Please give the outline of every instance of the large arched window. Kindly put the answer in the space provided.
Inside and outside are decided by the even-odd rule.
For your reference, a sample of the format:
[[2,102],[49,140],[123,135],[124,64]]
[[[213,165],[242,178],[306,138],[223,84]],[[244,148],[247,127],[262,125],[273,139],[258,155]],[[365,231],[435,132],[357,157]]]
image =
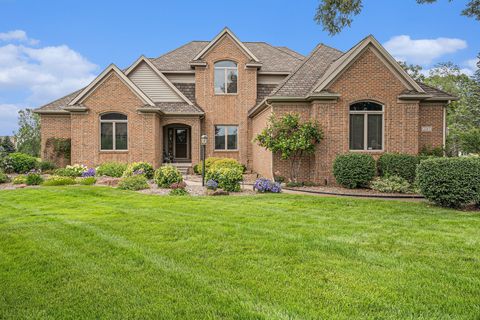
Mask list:
[[361,102],[355,103],[350,106],[350,133],[349,137],[350,141],[350,150],[383,150],[383,106],[377,103],[368,101],[366,102]]
[[238,75],[237,64],[232,61],[225,60],[216,62],[214,66],[214,86],[215,94],[233,94],[237,93],[237,85]]
[[128,149],[128,139],[127,116],[123,114],[119,113],[107,113],[100,116],[100,134],[101,150],[112,151],[118,150],[123,151]]

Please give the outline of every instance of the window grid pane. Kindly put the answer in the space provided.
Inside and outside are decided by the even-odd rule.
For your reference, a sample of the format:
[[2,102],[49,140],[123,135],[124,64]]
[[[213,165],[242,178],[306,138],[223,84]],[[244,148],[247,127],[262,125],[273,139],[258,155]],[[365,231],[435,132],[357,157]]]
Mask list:
[[218,150],[224,150],[225,148],[225,127],[223,126],[215,126],[215,149]]
[[115,126],[115,149],[118,150],[127,150],[128,148],[127,126],[127,123],[116,123]]
[[367,140],[368,146],[368,150],[381,150],[382,148],[382,115],[370,114],[368,116]]
[[229,126],[228,129],[227,144],[227,148],[230,150],[236,150],[237,148],[237,139],[238,133],[237,135],[238,128],[235,126]]
[[225,93],[226,86],[225,81],[225,69],[215,69],[214,74],[214,85],[215,93]]
[[362,114],[351,114],[350,117],[350,150],[363,150],[364,148],[364,115]]
[[101,150],[113,150],[113,123],[101,123]]

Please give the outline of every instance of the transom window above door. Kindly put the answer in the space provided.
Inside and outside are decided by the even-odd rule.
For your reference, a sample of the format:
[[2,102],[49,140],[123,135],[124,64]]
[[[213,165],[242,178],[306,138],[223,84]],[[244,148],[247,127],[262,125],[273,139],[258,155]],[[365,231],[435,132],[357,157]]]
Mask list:
[[366,102],[361,102],[355,103],[350,106],[350,111],[349,142],[350,150],[383,150],[384,114],[383,106],[377,103],[368,101]]
[[214,86],[215,94],[236,94],[237,92],[238,70],[237,65],[235,62],[227,60],[216,62],[214,66]]
[[100,149],[103,151],[123,151],[128,150],[128,119],[126,115],[119,113],[107,113],[100,116]]
[[238,150],[238,126],[217,125],[215,128],[215,150],[221,151],[224,150]]

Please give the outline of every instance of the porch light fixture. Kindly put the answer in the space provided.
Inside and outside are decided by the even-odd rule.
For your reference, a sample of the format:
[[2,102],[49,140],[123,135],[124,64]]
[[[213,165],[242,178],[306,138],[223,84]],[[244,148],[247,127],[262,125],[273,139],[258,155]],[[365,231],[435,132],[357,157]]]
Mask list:
[[206,151],[206,147],[208,140],[208,139],[207,135],[203,135],[201,136],[202,154],[202,186],[205,186],[205,161]]

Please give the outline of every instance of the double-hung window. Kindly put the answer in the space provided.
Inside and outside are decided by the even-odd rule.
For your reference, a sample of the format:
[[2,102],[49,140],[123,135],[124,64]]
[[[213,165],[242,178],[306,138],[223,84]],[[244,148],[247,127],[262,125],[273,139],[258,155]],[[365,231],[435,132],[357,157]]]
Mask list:
[[383,121],[384,114],[383,106],[377,103],[371,102],[358,102],[350,106],[350,123],[349,130],[350,150],[383,150],[383,132],[384,128]]
[[238,126],[224,125],[215,125],[215,150],[221,151],[226,150],[238,150]]
[[100,120],[100,141],[101,147],[99,148],[103,151],[123,151],[128,150],[128,127],[127,116],[119,113],[109,113],[101,115]]
[[237,92],[238,71],[236,62],[226,60],[224,61],[219,61],[214,64],[214,86],[215,94],[236,94]]

